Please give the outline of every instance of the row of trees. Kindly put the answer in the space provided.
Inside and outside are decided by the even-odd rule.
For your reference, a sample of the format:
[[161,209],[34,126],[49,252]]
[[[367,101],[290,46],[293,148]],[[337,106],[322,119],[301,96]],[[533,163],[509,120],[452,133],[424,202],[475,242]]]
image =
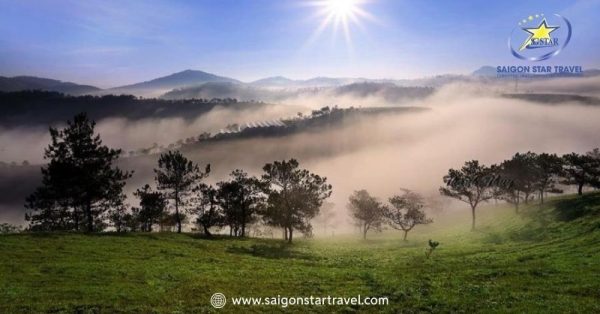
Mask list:
[[529,152],[525,153],[516,153],[511,159],[505,160],[500,164],[488,166],[481,164],[476,160],[467,161],[461,169],[449,169],[448,174],[443,178],[445,185],[439,188],[441,194],[469,204],[472,215],[472,230],[475,230],[476,210],[479,204],[495,199],[514,204],[517,214],[521,203],[527,204],[537,196],[540,203],[544,202],[545,195],[549,193],[563,193],[561,186],[576,185],[578,195],[582,195],[584,186],[600,188],[600,150],[597,148],[584,154],[571,153],[560,156],[554,154]]
[[179,233],[187,218],[193,218],[209,237],[211,228],[229,227],[230,235],[244,237],[249,224],[260,220],[267,225],[282,228],[285,232],[285,238],[291,243],[295,230],[310,235],[312,227],[309,221],[318,214],[323,201],[331,195],[332,187],[325,178],[301,168],[295,159],[274,162],[264,165],[262,177],[254,177],[239,169],[233,170],[229,180],[210,185],[202,182],[211,172],[210,164],[203,168],[176,151],[169,151],[160,155],[155,173],[156,191],[148,184],[138,189],[133,195],[139,200],[139,207],[128,208],[123,190],[126,181],[134,172],[124,171],[113,165],[121,152],[104,146],[99,136],[94,134],[95,123],[87,118],[85,114],[79,114],[61,130],[50,128],[52,142],[45,151],[45,158],[50,162],[42,168],[42,184],[27,198],[26,207],[30,210],[26,216],[32,230],[52,231],[57,230],[83,230],[89,232],[102,231],[109,221],[116,230],[152,231],[153,226],[175,225]]
[[[211,228],[228,227],[231,236],[246,236],[248,225],[257,222],[284,229],[285,239],[291,242],[295,230],[310,235],[312,228],[310,220],[318,215],[324,200],[330,196],[332,188],[326,179],[301,168],[295,159],[265,164],[261,177],[251,176],[238,168],[231,173],[229,180],[210,185],[202,182],[211,172],[210,164],[202,168],[177,151],[169,151],[160,155],[155,173],[156,191],[147,183],[133,194],[139,201],[139,206],[129,208],[123,189],[133,172],[122,170],[114,165],[122,151],[106,147],[94,132],[95,123],[80,113],[62,129],[50,128],[51,142],[44,154],[49,163],[42,168],[42,184],[26,199],[26,218],[30,223],[30,230],[71,230],[92,232],[104,230],[110,222],[116,230],[152,231],[155,225],[163,229],[174,225],[179,233],[183,225],[191,220],[209,236]],[[513,203],[518,212],[519,204],[529,202],[537,195],[541,203],[546,193],[561,193],[560,185],[576,185],[578,193],[582,194],[584,186],[600,187],[600,151],[595,149],[585,154],[572,153],[559,156],[553,154],[519,153],[497,165],[488,167],[475,160],[469,161],[460,169],[450,169],[444,178],[445,186],[440,187],[440,193],[469,204],[472,212],[472,229],[475,229],[475,212],[479,204],[495,199]],[[354,219],[360,225],[364,238],[369,230],[379,230],[386,225],[404,231],[405,235],[417,225],[430,223],[423,210],[425,205],[421,196],[411,191],[391,197],[385,205],[362,189],[350,197],[348,206]]]
[[404,189],[403,195],[395,195],[389,198],[389,205],[385,204],[364,190],[355,191],[349,198],[348,208],[355,223],[360,229],[364,239],[366,239],[368,231],[381,231],[385,226],[389,226],[395,229],[403,231],[403,240],[407,241],[407,235],[415,226],[419,225],[432,223],[434,221],[427,217],[424,210],[425,204],[424,198],[420,194]]

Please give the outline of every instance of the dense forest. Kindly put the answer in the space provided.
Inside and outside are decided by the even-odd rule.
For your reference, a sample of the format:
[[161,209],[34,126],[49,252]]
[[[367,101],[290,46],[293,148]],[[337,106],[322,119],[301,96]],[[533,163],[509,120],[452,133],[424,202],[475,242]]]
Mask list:
[[140,98],[130,95],[82,96],[69,96],[58,92],[40,91],[22,91],[5,93],[0,92],[0,125],[7,127],[12,127],[28,125],[45,125],[63,122],[80,112],[86,112],[92,118],[98,120],[110,117],[121,117],[131,119],[177,117],[192,119],[211,110],[216,106],[220,106],[228,108],[258,108],[266,104],[258,102],[239,102],[235,99],[228,98],[198,99],[179,100],[149,99]]

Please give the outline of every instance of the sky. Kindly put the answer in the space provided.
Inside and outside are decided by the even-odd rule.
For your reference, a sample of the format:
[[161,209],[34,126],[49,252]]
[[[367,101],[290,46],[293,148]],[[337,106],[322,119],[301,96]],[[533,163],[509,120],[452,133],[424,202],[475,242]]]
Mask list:
[[319,76],[405,79],[445,74],[467,74],[484,65],[519,65],[527,63],[512,56],[507,47],[507,39],[518,20],[536,13],[558,13],[568,18],[573,26],[573,36],[569,45],[557,56],[540,65],[581,65],[585,68],[600,68],[600,35],[597,16],[600,12],[600,0],[568,1],[561,0],[523,1],[355,0],[364,14],[357,15],[358,22],[349,21],[347,38],[342,28],[330,22],[318,32],[326,17],[320,12],[326,7],[315,4],[316,0],[200,0],[196,1],[26,0],[0,0],[0,76],[32,75],[106,87],[111,87],[143,81],[188,69],[201,70],[246,81],[280,75],[296,79],[303,79]]

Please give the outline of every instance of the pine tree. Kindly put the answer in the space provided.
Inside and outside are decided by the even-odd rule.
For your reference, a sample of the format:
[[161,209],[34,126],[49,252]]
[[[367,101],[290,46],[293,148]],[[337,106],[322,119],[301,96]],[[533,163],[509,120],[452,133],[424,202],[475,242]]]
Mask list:
[[73,121],[67,121],[67,127],[61,130],[50,128],[51,142],[45,152],[44,158],[50,161],[42,170],[42,186],[38,187],[33,194],[28,197],[26,207],[33,211],[26,216],[34,230],[78,230],[83,229],[89,232],[98,231],[102,225],[101,221],[103,213],[111,207],[119,206],[124,199],[123,190],[126,179],[131,178],[132,172],[123,171],[113,165],[121,153],[120,149],[111,149],[104,145],[99,135],[94,134],[95,122],[88,119],[84,112],[75,116]]
[[175,208],[175,218],[177,226],[177,232],[181,234],[182,226],[182,214],[179,208],[186,205],[186,198],[193,189],[195,183],[208,175],[210,171],[210,165],[207,165],[205,171],[201,172],[197,164],[189,160],[178,151],[169,151],[161,155],[158,161],[158,169],[154,169],[159,190],[166,190],[165,198],[173,200]]
[[598,159],[594,153],[599,151],[595,150],[586,154],[571,153],[562,156],[564,163],[564,179],[561,183],[569,185],[576,185],[577,187],[578,195],[582,195],[584,186],[600,187],[600,159]]
[[263,167],[264,173],[262,178],[266,185],[266,190],[268,198],[264,213],[264,218],[267,224],[284,228],[286,233],[288,242],[292,242],[294,230],[298,230],[306,235],[310,235],[313,230],[309,220],[318,215],[321,206],[324,200],[330,196],[332,191],[332,186],[328,184],[325,177],[321,177],[308,171],[309,170],[299,168],[299,164],[297,160],[291,159],[288,161],[277,161],[267,164]]

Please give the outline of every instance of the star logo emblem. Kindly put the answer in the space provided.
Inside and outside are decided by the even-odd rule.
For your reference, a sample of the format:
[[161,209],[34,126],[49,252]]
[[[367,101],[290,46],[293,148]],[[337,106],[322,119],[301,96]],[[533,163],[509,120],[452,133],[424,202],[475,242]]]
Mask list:
[[527,48],[532,44],[533,40],[544,41],[550,41],[553,39],[549,36],[552,32],[559,28],[558,26],[548,26],[546,20],[544,18],[537,28],[521,28],[529,34],[529,36],[521,46],[518,51],[521,51]]

